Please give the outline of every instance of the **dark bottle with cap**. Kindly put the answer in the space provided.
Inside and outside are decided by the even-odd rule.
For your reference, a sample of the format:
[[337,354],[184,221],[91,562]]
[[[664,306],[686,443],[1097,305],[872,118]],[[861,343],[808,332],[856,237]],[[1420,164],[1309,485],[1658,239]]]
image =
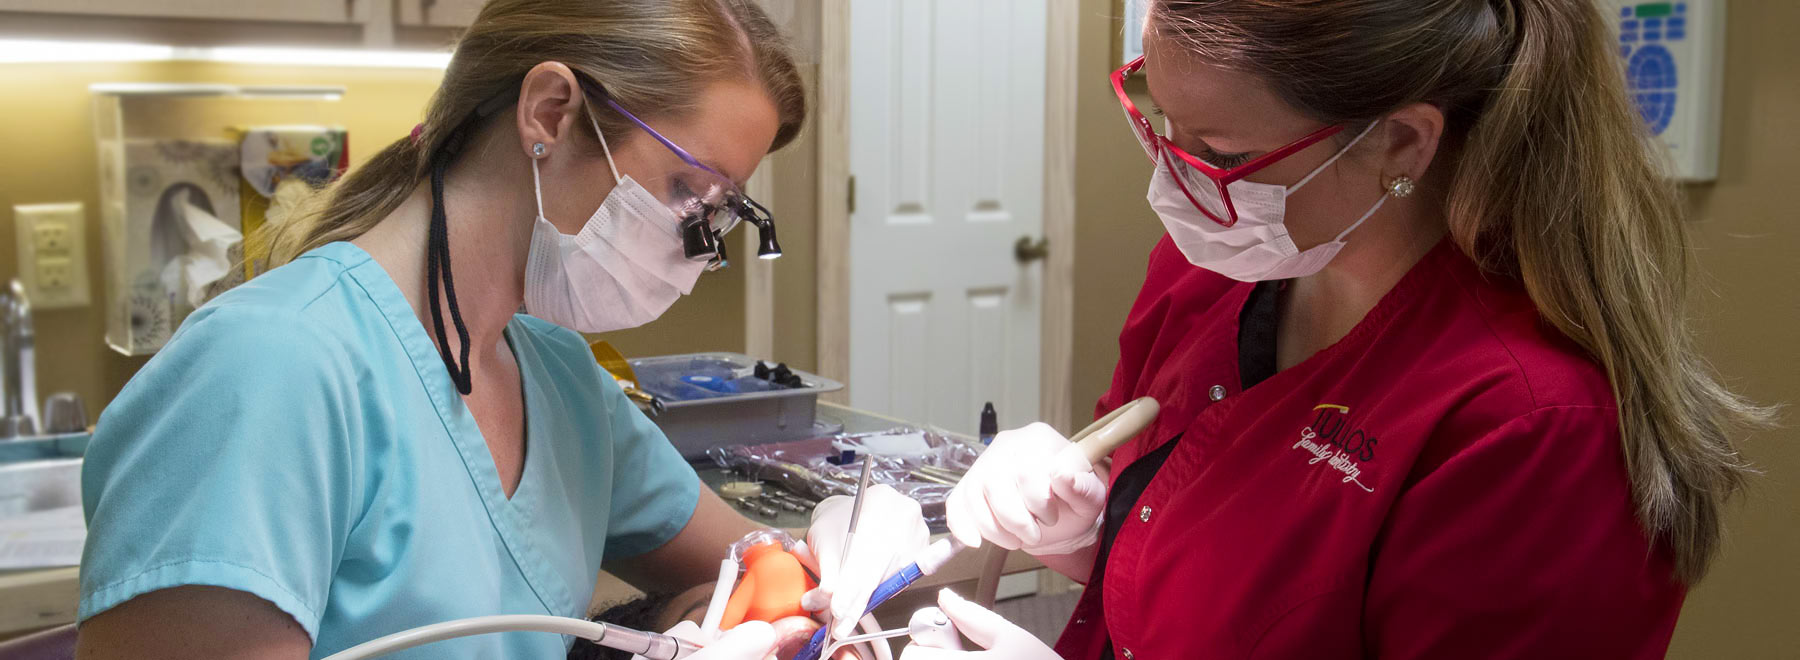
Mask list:
[[997,413],[992,402],[987,402],[981,412],[979,424],[979,438],[983,445],[990,445],[998,431]]

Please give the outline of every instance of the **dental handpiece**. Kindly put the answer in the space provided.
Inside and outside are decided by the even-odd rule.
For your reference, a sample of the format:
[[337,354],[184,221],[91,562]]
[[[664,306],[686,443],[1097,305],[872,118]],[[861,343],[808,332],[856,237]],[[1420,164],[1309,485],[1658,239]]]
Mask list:
[[679,660],[695,653],[700,648],[691,643],[669,636],[580,619],[545,615],[496,615],[453,620],[420,627],[385,636],[328,656],[324,660],[363,660],[443,640],[481,634],[508,632],[541,632],[575,636],[605,647],[635,653],[651,660]]

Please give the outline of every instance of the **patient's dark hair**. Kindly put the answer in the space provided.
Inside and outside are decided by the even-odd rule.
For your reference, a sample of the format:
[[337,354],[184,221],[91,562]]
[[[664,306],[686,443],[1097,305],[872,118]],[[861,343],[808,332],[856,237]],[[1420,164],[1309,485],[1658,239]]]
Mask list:
[[[611,604],[596,613],[592,613],[588,618],[593,621],[622,626],[637,630],[655,632],[656,620],[676,594],[670,593],[653,593],[635,599]],[[567,655],[568,660],[630,660],[632,653],[600,646],[584,639],[577,639]]]

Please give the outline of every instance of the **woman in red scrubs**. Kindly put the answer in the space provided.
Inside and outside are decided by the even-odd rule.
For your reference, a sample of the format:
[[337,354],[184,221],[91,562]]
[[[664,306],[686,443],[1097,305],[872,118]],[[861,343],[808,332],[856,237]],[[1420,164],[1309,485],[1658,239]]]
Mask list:
[[[1096,473],[1042,424],[1001,435],[951,499],[949,524],[959,537],[1024,549],[1089,586],[1054,652],[970,606],[945,607],[1004,660],[1119,658],[1662,658],[1687,588],[1703,575],[1720,542],[1720,506],[1745,474],[1730,437],[1767,414],[1724,390],[1697,353],[1685,323],[1686,245],[1676,187],[1661,175],[1621,76],[1616,43],[1592,0],[1152,1],[1142,59],[1113,74],[1131,129],[1157,167],[1148,197],[1169,233],[1151,252],[1147,278],[1120,337],[1121,362],[1097,413],[1144,395],[1161,401],[1163,416]],[[1131,97],[1145,85],[1161,121],[1144,118]],[[919,649],[905,660],[958,656],[953,652]]]

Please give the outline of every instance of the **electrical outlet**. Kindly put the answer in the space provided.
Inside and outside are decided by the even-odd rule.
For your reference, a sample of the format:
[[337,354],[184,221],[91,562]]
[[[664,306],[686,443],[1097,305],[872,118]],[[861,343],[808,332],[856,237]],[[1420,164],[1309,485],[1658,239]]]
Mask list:
[[74,274],[72,260],[67,257],[46,257],[39,259],[36,268],[36,282],[40,297],[56,298],[73,284]]
[[85,306],[90,303],[84,235],[86,219],[81,203],[14,205],[19,278],[25,284],[31,305],[37,309],[54,309]]
[[41,219],[35,224],[34,230],[35,248],[40,256],[66,256],[69,249],[69,224],[61,221]]

